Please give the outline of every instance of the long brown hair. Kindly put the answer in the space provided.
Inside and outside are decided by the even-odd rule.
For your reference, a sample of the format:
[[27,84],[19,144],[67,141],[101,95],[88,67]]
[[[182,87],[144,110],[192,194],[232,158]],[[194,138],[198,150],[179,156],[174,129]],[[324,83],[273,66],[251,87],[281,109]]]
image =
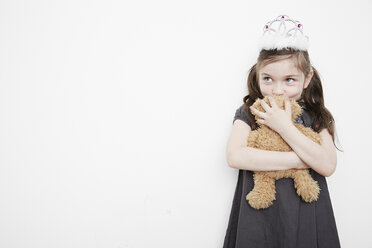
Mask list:
[[308,52],[289,48],[285,49],[261,50],[257,60],[257,63],[250,68],[247,83],[249,93],[243,99],[245,113],[246,112],[252,126],[252,130],[259,128],[249,108],[255,101],[258,98],[264,98],[260,90],[258,74],[260,68],[270,63],[289,58],[294,58],[296,67],[303,72],[306,78],[312,68],[314,72],[313,76],[308,86],[302,92],[301,98],[298,102],[302,104],[314,119],[312,127],[314,131],[318,132],[324,128],[327,128],[332,137],[334,145],[335,143],[335,122],[333,117],[329,110],[325,107],[324,102],[322,86],[318,71],[311,65]]

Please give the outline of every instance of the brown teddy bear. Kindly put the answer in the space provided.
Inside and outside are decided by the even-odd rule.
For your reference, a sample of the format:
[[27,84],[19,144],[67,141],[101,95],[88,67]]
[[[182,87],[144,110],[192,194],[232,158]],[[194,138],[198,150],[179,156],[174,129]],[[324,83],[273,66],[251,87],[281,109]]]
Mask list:
[[[288,170],[266,171],[254,171],[254,188],[247,194],[246,199],[253,208],[258,209],[263,209],[271,206],[276,198],[275,181],[281,178],[290,178],[294,179],[294,186],[298,194],[306,202],[311,202],[317,200],[320,191],[318,183],[311,176],[308,169],[292,169]],[[247,146],[250,147],[266,150],[287,152],[292,151],[292,149],[279,134],[267,126],[257,122],[259,128],[253,131],[251,131],[247,139]],[[319,144],[321,144],[321,138],[319,134],[314,131],[309,127],[306,127],[301,124],[293,123],[297,128],[308,137]],[[292,120],[294,123],[296,118],[302,113],[302,109],[298,103],[294,100],[291,100]],[[265,112],[264,108],[260,105],[262,100],[272,107],[267,97],[263,99],[258,98],[252,106],[261,112]],[[273,95],[272,97],[276,102],[279,108],[284,109],[285,103],[285,98],[282,96]],[[259,117],[255,116],[256,121]]]

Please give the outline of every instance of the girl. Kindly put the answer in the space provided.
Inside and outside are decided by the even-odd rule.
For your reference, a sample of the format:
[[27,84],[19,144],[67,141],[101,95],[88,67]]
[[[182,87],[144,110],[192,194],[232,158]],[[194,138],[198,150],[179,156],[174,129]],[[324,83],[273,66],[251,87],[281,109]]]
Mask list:
[[[233,128],[227,146],[226,154],[229,167],[239,169],[239,175],[224,243],[224,248],[241,248],[246,247],[259,248],[263,247],[276,248],[307,248],[324,247],[331,248],[340,247],[338,233],[325,177],[331,176],[335,172],[337,160],[334,142],[334,120],[331,114],[324,105],[322,86],[318,72],[311,64],[307,50],[308,44],[308,37],[303,35],[301,24],[284,15],[265,25],[264,37],[261,41],[261,50],[256,64],[250,69],[247,82],[249,94],[243,98],[243,104],[236,110],[233,122]],[[320,188],[319,199],[311,203],[305,202],[297,195],[292,178],[283,178],[276,181],[276,199],[270,208],[257,210],[252,208],[245,199],[246,195],[253,189],[253,171],[266,170],[285,170],[294,168],[299,169],[309,169],[312,177],[318,182]],[[266,125],[277,132],[292,148],[293,152],[283,152],[269,151],[246,147],[246,140],[250,132],[258,127],[252,113],[257,115],[261,124]],[[284,110],[280,109],[272,98],[270,102],[271,107],[262,100],[262,106],[266,112],[261,112],[251,106],[257,98],[274,95],[284,95],[287,99],[295,99],[303,109],[302,114],[295,121],[313,129],[321,135],[323,145],[318,145],[299,131],[292,123],[290,105],[288,100]],[[288,35],[288,23],[294,23],[297,32],[293,35]],[[280,27],[275,29],[274,24],[280,22]]]

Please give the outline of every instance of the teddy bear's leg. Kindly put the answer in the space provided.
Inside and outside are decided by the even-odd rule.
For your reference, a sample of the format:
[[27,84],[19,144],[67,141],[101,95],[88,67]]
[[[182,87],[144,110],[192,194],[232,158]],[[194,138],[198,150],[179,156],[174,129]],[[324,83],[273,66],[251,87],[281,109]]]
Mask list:
[[274,200],[275,200],[275,180],[272,178],[264,174],[264,172],[255,172],[254,177],[254,186],[253,190],[249,193],[247,194],[246,199],[249,203],[251,207],[257,209],[266,208],[272,205]]
[[320,190],[317,180],[316,182],[311,176],[309,172],[309,170],[305,170],[301,169],[302,170],[297,170],[294,175],[294,186],[296,189],[298,195],[302,197],[303,200],[307,202],[311,202],[317,200]]

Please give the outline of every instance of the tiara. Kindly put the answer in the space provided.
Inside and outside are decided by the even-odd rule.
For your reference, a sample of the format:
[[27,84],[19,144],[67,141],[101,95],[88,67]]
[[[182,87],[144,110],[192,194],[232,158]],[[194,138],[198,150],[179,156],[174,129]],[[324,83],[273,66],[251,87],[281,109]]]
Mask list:
[[303,34],[303,25],[299,21],[291,19],[286,15],[280,15],[275,19],[267,23],[263,28],[263,34],[259,42],[259,49],[262,50],[262,49],[269,50],[274,49],[293,48],[299,50],[307,51],[309,46],[309,37]]

